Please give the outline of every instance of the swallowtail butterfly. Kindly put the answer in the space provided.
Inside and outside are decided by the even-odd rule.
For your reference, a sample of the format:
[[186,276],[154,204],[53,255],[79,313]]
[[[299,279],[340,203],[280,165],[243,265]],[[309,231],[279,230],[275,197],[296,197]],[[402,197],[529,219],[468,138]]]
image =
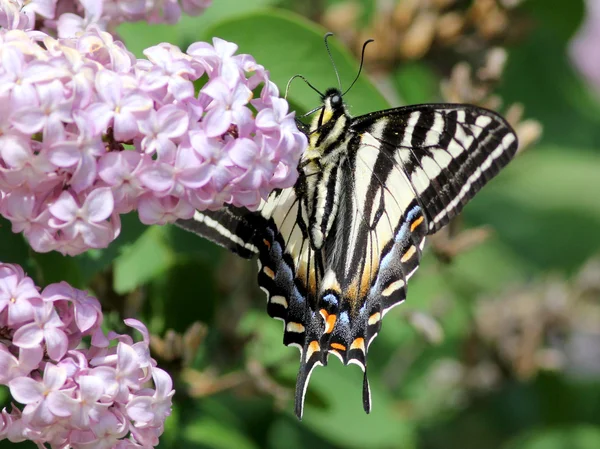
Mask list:
[[367,414],[372,406],[367,375],[367,350],[380,330],[383,315],[406,299],[407,282],[418,268],[426,236],[435,233],[457,215],[471,198],[511,160],[518,146],[516,135],[508,123],[496,113],[479,107],[461,104],[424,104],[379,111],[356,117],[349,115],[340,89],[332,88],[321,94],[321,103],[310,126],[302,125],[310,143],[298,165],[299,177],[294,187],[272,192],[256,211],[231,206],[215,211],[197,211],[192,219],[177,221],[178,225],[215,242],[246,258],[258,257],[258,283],[267,296],[267,312],[284,323],[283,343],[300,349],[300,365],[295,394],[295,412],[300,419],[309,378],[316,365],[326,365],[329,353],[335,355],[345,364],[354,363],[364,371],[363,406]]

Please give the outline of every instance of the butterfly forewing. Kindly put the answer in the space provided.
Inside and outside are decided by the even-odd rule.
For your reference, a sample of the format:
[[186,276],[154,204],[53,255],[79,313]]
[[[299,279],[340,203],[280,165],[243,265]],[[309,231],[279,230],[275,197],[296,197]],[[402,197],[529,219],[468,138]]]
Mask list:
[[429,233],[434,233],[460,212],[464,206],[484,184],[497,174],[513,157],[517,148],[517,138],[510,126],[502,117],[492,111],[468,105],[436,104],[412,106],[378,112],[355,118],[349,128],[359,133],[383,119],[387,119],[389,123],[379,141],[397,148],[396,163],[402,167],[411,182],[428,218]]
[[299,347],[301,360],[296,389],[296,414],[301,418],[308,381],[314,366],[326,364],[328,355],[333,353],[345,364],[355,363],[364,371],[363,404],[366,411],[370,410],[370,395],[367,377],[367,350],[381,327],[381,320],[386,312],[406,298],[407,282],[418,267],[426,235],[434,233],[460,212],[469,199],[514,156],[517,146],[517,137],[506,121],[494,112],[472,106],[440,104],[403,107],[352,118],[347,113],[339,91],[332,89],[324,95],[322,109],[307,132],[310,144],[299,164],[299,180],[293,188],[273,192],[256,212],[230,207],[215,212],[198,212],[193,220],[179,221],[179,225],[206,237],[245,257],[259,254],[259,285],[267,294],[269,315],[284,321],[284,344]]

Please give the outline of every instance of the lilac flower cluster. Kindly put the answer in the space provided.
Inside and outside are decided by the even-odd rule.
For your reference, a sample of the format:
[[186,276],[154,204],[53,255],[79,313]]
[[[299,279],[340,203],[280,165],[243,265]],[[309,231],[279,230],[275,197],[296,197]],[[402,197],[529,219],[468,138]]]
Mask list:
[[168,374],[159,368],[149,354],[149,335],[145,325],[134,319],[124,320],[127,325],[141,333],[143,340],[135,343],[131,337],[110,332],[106,335],[101,328],[103,317],[98,300],[64,282],[49,285],[40,292],[19,266],[0,263],[0,385],[7,385],[14,401],[23,407],[17,407],[14,403],[11,411],[4,409],[0,415],[0,439],[8,438],[12,442],[30,440],[40,445],[49,444],[54,448],[135,448],[156,446],[163,431],[163,423],[171,411],[172,381]]
[[[297,128],[293,116],[263,67],[248,55],[236,55],[237,45],[215,38],[212,44],[195,42],[185,54],[173,45],[163,44],[145,50],[146,60],[138,60],[107,32],[91,27],[76,38],[58,40],[36,31],[0,30],[0,214],[11,221],[13,231],[23,233],[34,250],[41,252],[56,250],[73,256],[88,249],[106,247],[120,232],[120,215],[136,209],[144,224],[163,224],[192,216],[195,209],[218,208],[225,203],[254,208],[274,189],[292,186],[297,178],[297,162],[306,145],[306,138]],[[197,94],[193,85],[196,81],[204,84]]]
[[0,26],[12,29],[20,29],[25,30],[40,29],[49,34],[60,37],[73,37],[79,32],[83,32],[89,25],[94,24],[104,31],[113,31],[119,23],[145,20],[151,23],[168,23],[173,24],[179,21],[182,11],[190,15],[197,15],[203,12],[210,4],[212,0],[0,0]]

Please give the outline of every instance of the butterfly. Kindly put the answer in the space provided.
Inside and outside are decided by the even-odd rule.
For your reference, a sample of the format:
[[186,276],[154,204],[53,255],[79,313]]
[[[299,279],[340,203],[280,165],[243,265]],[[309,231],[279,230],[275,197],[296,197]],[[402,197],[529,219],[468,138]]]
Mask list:
[[367,373],[367,355],[369,347],[379,332],[384,315],[406,299],[408,281],[418,268],[426,236],[435,233],[456,216],[470,199],[512,159],[518,147],[517,136],[509,124],[495,112],[475,106],[460,104],[421,104],[379,111],[356,117],[350,117],[340,88],[332,88],[321,94],[321,103],[310,125],[301,125],[310,142],[298,165],[299,178],[293,187],[272,192],[256,211],[230,206],[214,211],[197,211],[192,219],[177,221],[178,225],[227,248],[245,258],[258,257],[258,284],[266,294],[268,315],[284,321],[283,344],[300,349],[300,365],[295,392],[295,413],[301,420],[306,390],[311,373],[316,366],[327,364],[329,354],[336,356],[345,364],[357,364],[363,372],[363,407],[368,414],[372,408]]

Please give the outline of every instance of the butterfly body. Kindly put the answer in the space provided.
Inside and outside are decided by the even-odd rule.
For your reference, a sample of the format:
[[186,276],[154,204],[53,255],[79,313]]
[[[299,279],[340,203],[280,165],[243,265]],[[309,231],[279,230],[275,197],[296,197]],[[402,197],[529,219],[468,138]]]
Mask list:
[[321,108],[306,132],[310,144],[298,164],[299,178],[294,187],[273,192],[256,212],[230,206],[218,211],[199,211],[192,220],[179,220],[178,225],[210,239],[245,257],[259,256],[258,283],[267,295],[267,312],[284,322],[283,343],[300,348],[301,361],[296,390],[296,414],[301,417],[308,380],[314,367],[326,364],[328,355],[333,354],[345,364],[355,363],[364,371],[363,406],[368,413],[371,405],[367,373],[367,354],[369,346],[380,330],[383,315],[406,298],[407,281],[418,268],[426,236],[437,231],[459,212],[472,196],[514,156],[517,146],[516,136],[508,124],[496,113],[472,106],[440,104],[411,106],[377,112],[354,118],[347,113],[340,90],[330,89],[323,95]]

